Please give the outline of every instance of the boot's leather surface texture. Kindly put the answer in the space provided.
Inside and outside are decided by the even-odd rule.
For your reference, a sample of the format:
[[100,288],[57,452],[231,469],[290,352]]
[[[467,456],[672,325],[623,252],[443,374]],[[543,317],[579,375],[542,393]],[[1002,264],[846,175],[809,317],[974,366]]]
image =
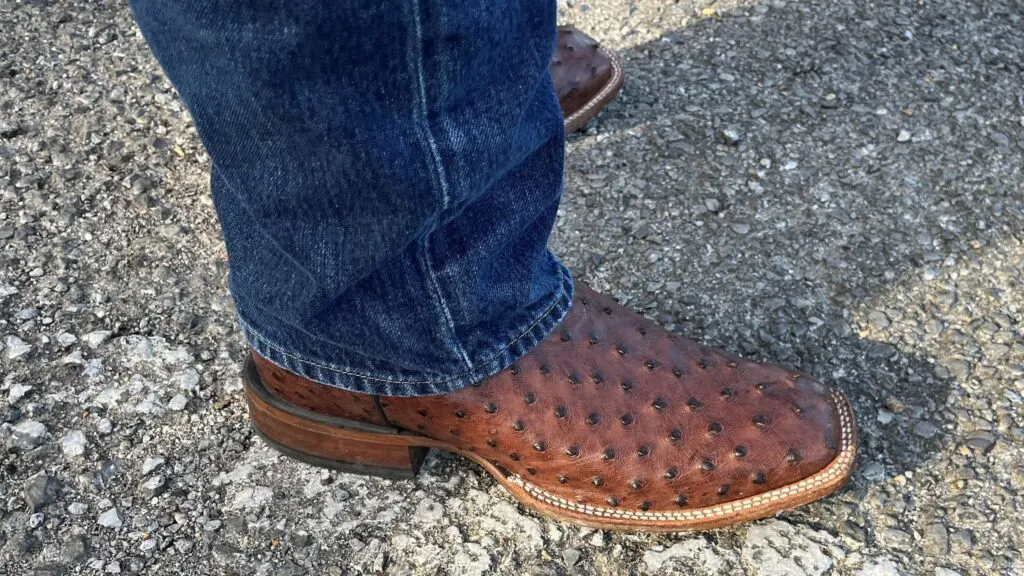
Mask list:
[[570,26],[558,27],[556,48],[550,62],[550,71],[565,119],[566,133],[574,132],[580,129],[617,95],[623,85],[624,77],[621,61],[616,54],[600,46],[597,41]]
[[526,506],[551,517],[593,527],[640,531],[676,531],[711,528],[765,516],[820,498],[839,488],[851,473],[855,457],[856,432],[852,413],[844,397],[801,372],[745,360],[679,337],[578,282],[573,304],[564,322],[535,349],[503,372],[456,393],[427,397],[375,397],[320,385],[288,372],[253,354],[246,371],[246,391],[253,423],[271,445],[306,461],[352,471],[399,477],[412,477],[428,447],[457,452],[480,464]]

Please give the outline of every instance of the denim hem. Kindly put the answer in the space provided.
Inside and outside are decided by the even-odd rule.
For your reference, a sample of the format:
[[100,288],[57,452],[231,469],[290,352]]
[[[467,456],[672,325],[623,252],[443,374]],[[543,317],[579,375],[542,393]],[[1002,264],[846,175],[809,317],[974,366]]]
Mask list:
[[284,369],[319,383],[355,392],[389,396],[423,396],[447,394],[474,384],[503,370],[532,350],[560,324],[571,306],[573,290],[571,274],[563,265],[557,264],[563,280],[561,286],[552,296],[551,302],[537,318],[511,333],[507,344],[482,359],[474,359],[469,370],[438,378],[397,378],[377,366],[329,366],[319,361],[303,358],[301,354],[286,351],[280,346],[266,339],[239,314],[238,318],[244,336],[255,352]]

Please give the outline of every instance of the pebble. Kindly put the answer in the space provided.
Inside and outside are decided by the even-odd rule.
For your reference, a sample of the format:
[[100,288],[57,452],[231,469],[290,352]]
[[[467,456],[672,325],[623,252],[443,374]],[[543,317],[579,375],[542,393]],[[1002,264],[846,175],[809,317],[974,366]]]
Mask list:
[[579,560],[581,556],[580,551],[574,548],[568,548],[562,552],[562,558],[564,565],[568,568],[574,567]]
[[992,131],[989,135],[990,140],[998,146],[1004,147],[1008,147],[1010,144],[1010,140],[1008,136],[1001,132]]
[[103,344],[109,339],[113,332],[109,330],[97,330],[81,336],[81,339],[86,345],[93,349],[97,348]]
[[61,332],[57,337],[58,344],[62,347],[66,348],[72,345],[77,342],[77,338],[73,334],[66,332]]
[[89,378],[93,378],[99,376],[103,371],[103,358],[93,358],[85,362],[85,367],[83,371],[83,375]]
[[40,422],[33,420],[24,420],[13,427],[12,434],[8,441],[9,447],[17,448],[23,450],[29,450],[41,445],[47,433],[47,427]]
[[654,229],[650,225],[645,223],[641,225],[634,230],[633,235],[637,238],[643,239],[649,236],[654,233]]
[[29,479],[25,484],[22,491],[22,496],[31,511],[37,511],[43,507],[56,501],[59,494],[60,487],[57,481],[50,476],[44,473],[39,473]]
[[12,335],[8,335],[5,339],[6,354],[7,360],[16,360],[22,358],[31,351],[32,345],[28,343],[16,336]]
[[910,132],[906,130],[899,130],[897,137],[897,142],[905,143],[910,141],[912,136]]
[[879,529],[875,534],[887,547],[902,551],[910,550],[913,546],[913,539],[912,535],[905,531],[889,527]]
[[166,480],[163,475],[158,475],[144,481],[138,488],[138,492],[141,497],[148,499],[158,496],[164,492],[167,487]]
[[906,409],[905,403],[897,397],[893,396],[886,397],[886,405],[887,409],[894,413],[898,414],[903,413]]
[[174,541],[174,547],[178,553],[182,554],[186,554],[192,551],[194,547],[194,543],[190,540],[181,539]]
[[414,519],[418,522],[426,524],[432,524],[437,522],[443,517],[443,507],[435,500],[429,498],[425,498],[418,503],[414,516]]
[[123,523],[123,517],[117,508],[110,508],[98,516],[97,523],[107,528],[118,529],[122,527]]
[[181,411],[185,409],[187,405],[188,399],[183,395],[179,393],[172,397],[170,401],[168,401],[167,406],[169,410],[176,411]]
[[975,545],[975,539],[973,533],[970,529],[962,529],[950,534],[949,539],[951,546],[960,550],[969,550]]
[[967,381],[972,372],[972,363],[964,359],[955,358],[949,360],[944,364],[951,377],[956,381],[962,383]]
[[25,397],[28,393],[34,389],[34,386],[17,383],[12,385],[9,390],[8,397],[8,402],[12,404],[16,403]]
[[312,498],[326,490],[325,485],[317,478],[311,478],[306,484],[303,489],[303,495],[307,498]]
[[10,424],[16,423],[22,417],[22,412],[20,408],[16,406],[9,406],[3,413],[2,422]]
[[725,143],[733,146],[737,145],[743,141],[744,136],[737,128],[731,127],[723,130],[722,133],[722,138]]
[[164,466],[166,462],[166,458],[161,455],[146,457],[141,467],[141,474],[144,476]]
[[883,342],[872,341],[867,343],[866,347],[868,357],[877,360],[885,360],[893,358],[897,355],[898,351],[896,347],[891,344]]
[[71,535],[61,548],[61,559],[65,562],[71,564],[76,564],[81,562],[88,556],[89,550],[89,543],[85,536],[81,534]]
[[85,454],[87,443],[87,439],[82,431],[77,429],[68,432],[61,440],[61,448],[66,458],[78,458]]
[[868,319],[871,325],[877,330],[884,330],[890,326],[890,321],[887,315],[881,311],[876,310],[869,313]]
[[187,368],[179,377],[179,386],[181,389],[190,393],[194,393],[198,388],[201,379],[198,371],[193,368]]
[[60,360],[60,364],[65,365],[73,364],[74,365],[83,365],[85,362],[81,350],[74,350],[74,351],[64,356]]
[[94,479],[99,486],[104,487],[124,469],[124,461],[119,459],[114,459],[102,462],[99,468],[94,474]]
[[34,530],[43,524],[45,520],[45,516],[43,513],[39,512],[30,515],[26,524],[26,525],[30,530]]
[[988,453],[996,445],[996,436],[989,432],[978,432],[971,436],[966,442],[967,446],[973,449],[978,450],[984,453]]
[[99,434],[103,435],[107,435],[111,433],[113,429],[113,424],[111,420],[107,418],[101,418],[97,423],[96,427]]
[[931,439],[939,432],[939,428],[932,424],[926,421],[920,421],[914,424],[912,431],[916,435],[925,439]]
[[134,410],[135,412],[148,415],[159,415],[163,412],[159,405],[155,394],[150,393],[144,400],[135,405]]
[[925,527],[923,533],[923,543],[925,551],[929,553],[929,555],[937,557],[946,555],[949,551],[949,542],[948,533],[945,525],[940,522],[933,522]]
[[70,515],[77,516],[85,515],[88,511],[88,505],[83,502],[72,502],[68,507],[68,511]]
[[100,405],[108,407],[114,407],[128,399],[128,392],[126,389],[117,387],[112,387],[102,390],[95,398],[95,402]]

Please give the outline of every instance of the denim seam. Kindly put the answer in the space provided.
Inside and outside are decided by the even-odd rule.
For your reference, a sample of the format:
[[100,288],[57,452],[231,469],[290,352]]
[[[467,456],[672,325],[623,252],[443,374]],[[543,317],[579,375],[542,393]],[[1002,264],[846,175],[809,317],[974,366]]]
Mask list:
[[470,375],[476,370],[492,362],[505,353],[540,324],[549,318],[552,313],[556,311],[564,301],[569,301],[565,306],[567,311],[571,304],[571,298],[564,288],[566,270],[560,269],[563,280],[563,286],[550,305],[531,323],[500,349],[478,362],[476,367],[471,366],[466,371],[442,380],[400,380],[362,374],[354,370],[329,366],[285,352],[279,345],[272,343],[261,335],[238,314],[238,320],[246,337],[252,342],[257,342],[261,343],[278,354],[301,363],[310,365],[329,372],[389,384],[412,385],[434,385],[445,384],[456,381]]
[[429,149],[431,158],[431,165],[434,170],[440,188],[441,202],[441,211],[447,209],[450,200],[447,179],[438,148],[429,124],[422,49],[423,42],[419,0],[411,0],[415,39],[415,48],[410,46],[410,51],[415,49],[415,75],[417,82],[416,90],[417,106],[422,126],[420,126],[421,136],[425,139]]
[[[411,5],[415,41],[409,43],[408,52],[412,57],[410,64],[415,68],[418,130],[417,131],[426,144],[429,152],[430,165],[434,173],[441,202],[439,213],[443,213],[448,207],[450,200],[450,192],[446,173],[440,155],[435,136],[431,130],[428,112],[423,54],[423,36],[419,0],[412,0]],[[468,369],[472,370],[472,364],[464,347],[459,342],[450,308],[442,291],[430,259],[429,232],[421,239],[419,248],[421,264],[429,285],[428,289],[441,312],[447,325],[446,344],[452,348]]]
[[430,285],[430,290],[443,315],[448,327],[449,337],[447,338],[449,345],[453,347],[460,357],[468,370],[472,370],[472,363],[467,354],[463,346],[459,344],[456,333],[454,320],[446,301],[443,295],[434,270],[430,263],[429,236],[425,236],[420,244],[422,265],[426,274],[427,280]]

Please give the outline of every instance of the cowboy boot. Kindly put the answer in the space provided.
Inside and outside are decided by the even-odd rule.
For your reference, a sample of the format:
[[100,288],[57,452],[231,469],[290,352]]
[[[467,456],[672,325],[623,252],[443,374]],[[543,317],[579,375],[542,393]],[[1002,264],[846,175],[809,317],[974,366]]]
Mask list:
[[550,72],[564,117],[566,133],[574,132],[584,127],[588,121],[599,113],[620,91],[624,80],[622,63],[615,53],[599,45],[597,41],[570,26],[560,26],[555,50],[550,61]]
[[506,370],[455,393],[425,397],[386,397],[351,392],[310,381],[253,354],[244,369],[245,390],[253,425],[271,446],[303,461],[345,471],[397,478],[413,477],[429,447],[458,453],[481,466],[528,508],[555,519],[602,529],[663,532],[713,528],[762,517],[819,499],[840,488],[852,471],[856,450],[856,430],[850,406],[842,395],[799,371],[745,360],[678,336],[578,282],[573,303],[564,321],[535,348]]

